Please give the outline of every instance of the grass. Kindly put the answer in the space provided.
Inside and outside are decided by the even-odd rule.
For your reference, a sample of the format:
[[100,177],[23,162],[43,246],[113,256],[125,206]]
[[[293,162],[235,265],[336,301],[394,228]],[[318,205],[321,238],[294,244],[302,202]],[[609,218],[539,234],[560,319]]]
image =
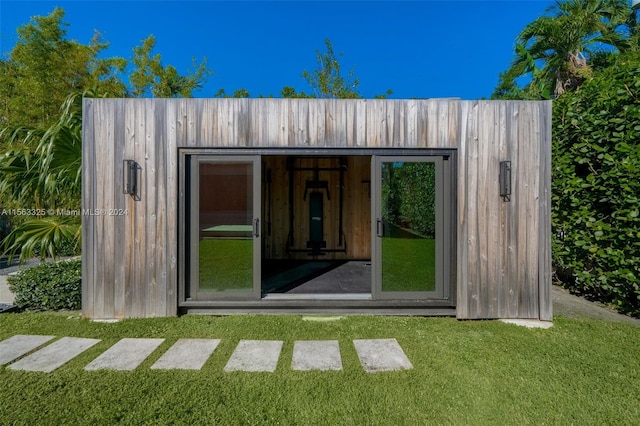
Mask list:
[[383,238],[382,243],[382,287],[383,291],[435,291],[436,274],[435,255],[435,240],[418,238],[414,239],[396,238]]
[[199,261],[200,289],[222,291],[251,291],[253,287],[253,240],[249,239],[204,239],[199,242]]
[[[551,330],[533,330],[493,321],[459,321],[449,318],[383,317],[354,316],[331,322],[303,321],[300,316],[261,316],[243,315],[223,317],[189,315],[178,318],[127,320],[114,324],[92,323],[73,313],[25,313],[0,315],[0,340],[18,334],[40,334],[99,338],[103,341],[52,373],[19,372],[0,367],[0,423],[5,424],[226,424],[368,424],[410,425],[417,424],[598,424],[637,424],[640,417],[640,327],[596,320],[556,318]],[[83,371],[83,367],[122,337],[165,337],[163,345],[133,372]],[[276,373],[223,373],[223,367],[240,339],[279,339],[285,342]],[[415,367],[410,371],[364,374],[351,340],[356,338],[396,338]],[[150,365],[179,338],[222,338],[220,345],[201,371],[189,372],[149,370]],[[339,339],[344,370],[337,372],[294,372],[290,368],[294,340]]]

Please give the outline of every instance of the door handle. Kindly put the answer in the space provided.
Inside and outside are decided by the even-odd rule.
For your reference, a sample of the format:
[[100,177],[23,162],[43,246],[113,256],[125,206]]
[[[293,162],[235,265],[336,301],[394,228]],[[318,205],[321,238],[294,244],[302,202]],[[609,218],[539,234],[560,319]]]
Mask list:
[[257,219],[254,219],[254,237],[258,238],[259,236],[259,218],[255,218]]
[[377,220],[376,229],[378,238],[379,237],[383,237],[383,225],[382,220],[378,219]]

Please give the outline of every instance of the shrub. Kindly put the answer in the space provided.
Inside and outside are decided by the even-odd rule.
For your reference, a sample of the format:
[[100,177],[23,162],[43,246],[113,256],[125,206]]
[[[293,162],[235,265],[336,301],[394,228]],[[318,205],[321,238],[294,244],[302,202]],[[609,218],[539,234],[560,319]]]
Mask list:
[[566,93],[554,102],[553,130],[552,194],[553,258],[557,274],[564,286],[578,293],[614,306],[622,312],[640,318],[640,69],[640,55],[634,54],[623,58],[588,81],[578,91]]
[[44,264],[22,271],[15,275],[9,276],[8,281],[9,288],[15,295],[15,304],[21,308],[25,308],[37,310],[80,309],[81,305],[81,260],[71,260]]

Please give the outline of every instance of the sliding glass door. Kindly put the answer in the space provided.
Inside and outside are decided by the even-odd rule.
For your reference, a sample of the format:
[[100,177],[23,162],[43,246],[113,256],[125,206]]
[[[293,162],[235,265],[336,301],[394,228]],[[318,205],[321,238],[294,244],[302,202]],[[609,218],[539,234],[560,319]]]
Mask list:
[[199,300],[236,299],[259,299],[260,292],[260,156],[193,156],[191,166],[190,205],[190,291],[191,299]]
[[449,228],[449,215],[448,162],[444,157],[394,156],[374,156],[372,163],[373,196],[372,207],[373,213],[372,234],[374,274],[373,295],[376,299],[445,299],[448,292],[449,275],[447,267],[450,240],[444,232]]

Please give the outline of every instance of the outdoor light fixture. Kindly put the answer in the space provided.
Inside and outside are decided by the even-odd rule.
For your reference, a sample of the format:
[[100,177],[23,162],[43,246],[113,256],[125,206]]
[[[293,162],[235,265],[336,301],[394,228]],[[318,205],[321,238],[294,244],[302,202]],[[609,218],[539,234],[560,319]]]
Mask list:
[[136,161],[132,160],[123,160],[123,193],[131,195],[135,199],[133,200],[139,201],[140,197],[138,181],[138,176],[141,168]]
[[500,161],[500,173],[499,177],[500,189],[500,195],[505,202],[510,201],[511,191],[511,161]]

